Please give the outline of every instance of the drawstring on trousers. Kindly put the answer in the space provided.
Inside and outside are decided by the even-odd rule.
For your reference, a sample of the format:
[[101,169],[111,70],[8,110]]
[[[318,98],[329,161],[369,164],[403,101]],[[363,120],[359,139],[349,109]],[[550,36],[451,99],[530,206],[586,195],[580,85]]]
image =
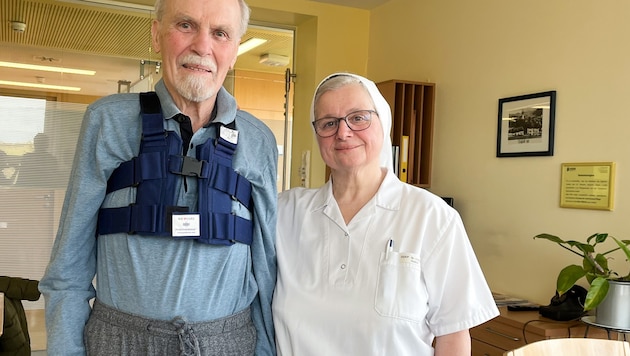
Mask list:
[[198,339],[194,332],[193,328],[181,317],[178,317],[173,320],[173,325],[177,328],[176,331],[179,339],[179,343],[181,354],[181,356],[199,356],[201,353]]
[[[123,312],[102,303],[97,299],[94,304],[91,315],[85,328],[86,350],[88,355],[113,355],[136,356],[146,350],[150,354],[160,354],[176,356],[203,356],[222,355],[251,356],[255,354],[256,340],[256,330],[252,320],[250,307],[231,315],[209,321],[193,322],[183,315],[174,316],[168,320],[151,319]],[[121,335],[119,340],[113,340],[109,337],[114,330]],[[238,340],[236,346],[234,340]]]

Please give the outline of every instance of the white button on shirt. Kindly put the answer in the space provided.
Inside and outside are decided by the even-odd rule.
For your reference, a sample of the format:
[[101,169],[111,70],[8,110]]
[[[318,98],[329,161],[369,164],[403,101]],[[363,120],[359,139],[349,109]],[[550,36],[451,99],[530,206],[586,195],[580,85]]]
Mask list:
[[[362,208],[347,226],[333,197],[330,182],[319,189],[292,189],[280,195],[278,210],[277,258],[279,274],[273,301],[273,308],[278,354],[306,356],[313,355],[433,355],[431,344],[435,336],[461,331],[482,323],[499,314],[468,239],[459,215],[440,198],[422,189],[401,183],[393,173],[389,172],[375,197]],[[389,239],[395,240],[391,252],[387,252]]]

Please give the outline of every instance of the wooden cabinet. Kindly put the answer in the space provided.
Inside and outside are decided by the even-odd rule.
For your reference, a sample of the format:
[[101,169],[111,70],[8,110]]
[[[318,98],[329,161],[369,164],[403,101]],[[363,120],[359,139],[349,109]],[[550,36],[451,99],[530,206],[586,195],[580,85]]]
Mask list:
[[[509,311],[504,307],[499,307],[501,315],[470,330],[472,341],[472,356],[502,356],[504,352],[518,348],[528,343],[545,339],[573,337],[606,338],[610,337],[606,331],[598,328],[589,327],[580,321],[559,322],[540,316],[537,311]],[[610,335],[611,339],[617,336]]]
[[[422,187],[430,187],[431,179],[431,167],[433,136],[435,90],[435,83],[429,83],[395,80],[390,80],[376,84],[391,107],[392,115],[392,144],[399,148],[398,173],[400,179],[408,183]],[[405,167],[406,158],[406,172],[403,171]]]
[[4,293],[0,292],[0,336],[1,336],[3,332],[4,316]]

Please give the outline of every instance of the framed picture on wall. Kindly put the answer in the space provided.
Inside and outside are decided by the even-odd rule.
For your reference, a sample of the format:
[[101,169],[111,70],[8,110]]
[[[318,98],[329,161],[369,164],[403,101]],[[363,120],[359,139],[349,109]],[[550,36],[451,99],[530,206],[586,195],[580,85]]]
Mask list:
[[545,156],[553,156],[554,140],[554,130],[556,95],[556,91],[543,92],[499,99],[498,114],[497,146],[496,157]]

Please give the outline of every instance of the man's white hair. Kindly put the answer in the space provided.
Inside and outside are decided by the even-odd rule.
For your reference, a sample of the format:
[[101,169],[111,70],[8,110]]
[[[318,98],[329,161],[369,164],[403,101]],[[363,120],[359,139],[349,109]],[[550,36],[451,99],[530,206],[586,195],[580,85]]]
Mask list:
[[[244,0],[237,0],[240,6],[241,12],[241,20],[239,37],[242,37],[246,32],[248,27],[251,11],[248,5]],[[164,9],[164,5],[168,0],[156,0],[154,6],[157,20],[161,21],[163,15]]]

